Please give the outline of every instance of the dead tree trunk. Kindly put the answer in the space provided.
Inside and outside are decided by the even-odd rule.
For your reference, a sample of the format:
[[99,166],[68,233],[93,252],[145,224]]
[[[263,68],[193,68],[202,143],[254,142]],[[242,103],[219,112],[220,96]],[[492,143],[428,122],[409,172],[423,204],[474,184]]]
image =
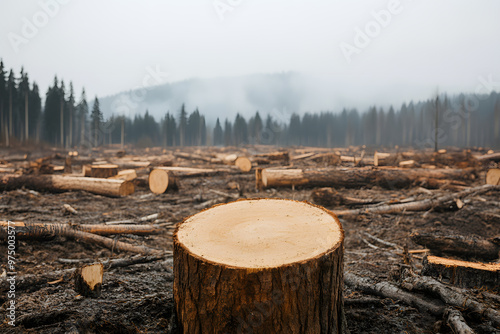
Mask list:
[[130,181],[102,179],[97,178],[48,175],[13,175],[11,174],[0,177],[0,191],[18,189],[24,187],[34,190],[41,191],[57,192],[82,190],[97,194],[114,197],[118,197],[130,195],[134,192],[134,185]]
[[343,282],[343,231],[339,221],[331,212],[307,203],[275,199],[244,200],[216,206],[188,218],[178,226],[174,236],[174,298],[179,328],[185,333],[283,332],[290,333],[344,333],[346,328],[343,312],[342,288]]
[[303,169],[281,169],[267,168],[262,170],[261,184],[256,184],[257,188],[288,186],[329,187],[340,187],[353,188],[371,186],[378,186],[390,189],[397,188],[403,188],[411,186],[415,181],[424,177],[433,178],[463,180],[475,179],[474,169],[457,170],[437,169],[415,169],[381,168],[377,169],[369,168],[337,168],[311,169],[307,170]]

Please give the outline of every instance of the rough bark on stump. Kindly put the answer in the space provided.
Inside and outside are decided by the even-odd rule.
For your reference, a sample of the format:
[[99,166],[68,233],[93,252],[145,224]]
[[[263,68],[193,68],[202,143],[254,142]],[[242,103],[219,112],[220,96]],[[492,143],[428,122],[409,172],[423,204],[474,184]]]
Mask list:
[[105,164],[101,165],[92,165],[91,168],[90,173],[90,177],[101,178],[106,178],[110,177],[115,176],[118,174],[118,165],[112,164]]
[[[174,235],[174,299],[179,328],[185,333],[236,333],[243,332],[266,333],[342,333],[346,331],[342,296],[343,274],[343,232],[339,221],[330,211],[307,203],[276,199],[251,199],[218,205],[188,218],[178,226]],[[301,253],[304,249],[304,240],[310,240],[314,245],[317,254]],[[286,243],[288,237],[296,237],[298,244]],[[294,232],[298,227],[297,223],[310,232]],[[328,220],[328,225],[314,224],[321,219]],[[273,247],[281,247],[279,256]]]

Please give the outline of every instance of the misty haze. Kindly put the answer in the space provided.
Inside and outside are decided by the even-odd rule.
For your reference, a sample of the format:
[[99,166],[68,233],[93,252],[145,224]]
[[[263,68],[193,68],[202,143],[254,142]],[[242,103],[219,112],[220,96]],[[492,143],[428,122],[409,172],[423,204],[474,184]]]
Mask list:
[[157,0],[4,0],[0,7],[0,245],[0,333],[17,333],[496,333],[500,332],[500,48],[500,2],[381,0],[338,1],[234,0],[189,1]]

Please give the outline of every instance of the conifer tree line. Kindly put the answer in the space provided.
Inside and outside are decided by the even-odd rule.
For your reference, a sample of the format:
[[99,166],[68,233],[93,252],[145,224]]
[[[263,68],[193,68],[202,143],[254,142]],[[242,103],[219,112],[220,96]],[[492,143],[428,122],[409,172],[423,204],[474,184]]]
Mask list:
[[202,146],[206,145],[235,146],[250,144],[277,145],[283,146],[296,145],[327,147],[340,147],[354,145],[365,145],[369,147],[394,146],[421,148],[434,147],[436,137],[440,146],[475,147],[500,147],[500,93],[494,92],[487,95],[465,94],[449,97],[443,94],[424,101],[405,103],[398,109],[391,107],[386,109],[374,106],[363,112],[353,109],[345,109],[340,112],[325,111],[318,113],[307,112],[301,116],[297,113],[272,112],[262,116],[258,111],[248,120],[239,113],[233,118],[217,118],[214,126],[208,127],[205,116],[197,109],[189,113],[183,103],[175,113],[168,112],[158,121],[146,110],[143,116],[138,114],[133,117],[114,115],[104,119],[98,98],[94,98],[90,107],[84,88],[77,99],[71,82],[67,85],[56,77],[46,93],[44,107],[36,82],[30,82],[28,75],[23,69],[16,75],[13,70],[7,71],[0,59],[0,144],[9,145],[13,142],[44,142],[61,147],[92,147],[108,144],[133,144],[141,146]]

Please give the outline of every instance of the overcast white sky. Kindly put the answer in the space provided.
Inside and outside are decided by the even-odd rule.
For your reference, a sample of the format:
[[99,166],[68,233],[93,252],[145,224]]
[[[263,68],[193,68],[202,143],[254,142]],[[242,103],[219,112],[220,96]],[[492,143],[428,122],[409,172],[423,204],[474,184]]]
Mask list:
[[[360,87],[360,99],[378,96],[389,99],[398,94],[404,98],[425,98],[437,90],[450,92],[473,91],[479,84],[478,77],[492,75],[493,81],[500,82],[500,1],[403,0],[396,6],[393,1],[361,0],[357,1],[237,0],[170,1],[160,0],[133,1],[129,0],[47,0],[33,1],[1,0],[0,5],[0,56],[7,67],[18,72],[23,65],[31,77],[38,82],[44,95],[55,74],[67,82],[72,80],[79,95],[82,85],[86,88],[89,99],[95,95],[103,96],[140,86],[148,73],[147,68],[157,68],[170,75],[162,80],[170,82],[196,77],[204,78],[288,71],[294,71],[344,79],[352,85]],[[392,6],[397,8],[386,26],[372,31],[373,37],[366,47],[360,47],[348,63],[341,50],[341,42],[353,45],[357,28],[363,30],[368,26],[376,29],[373,11],[386,10]],[[221,16],[214,7],[214,3],[232,7]],[[35,33],[26,28],[30,24],[39,24]],[[54,13],[44,14],[47,3]]]

